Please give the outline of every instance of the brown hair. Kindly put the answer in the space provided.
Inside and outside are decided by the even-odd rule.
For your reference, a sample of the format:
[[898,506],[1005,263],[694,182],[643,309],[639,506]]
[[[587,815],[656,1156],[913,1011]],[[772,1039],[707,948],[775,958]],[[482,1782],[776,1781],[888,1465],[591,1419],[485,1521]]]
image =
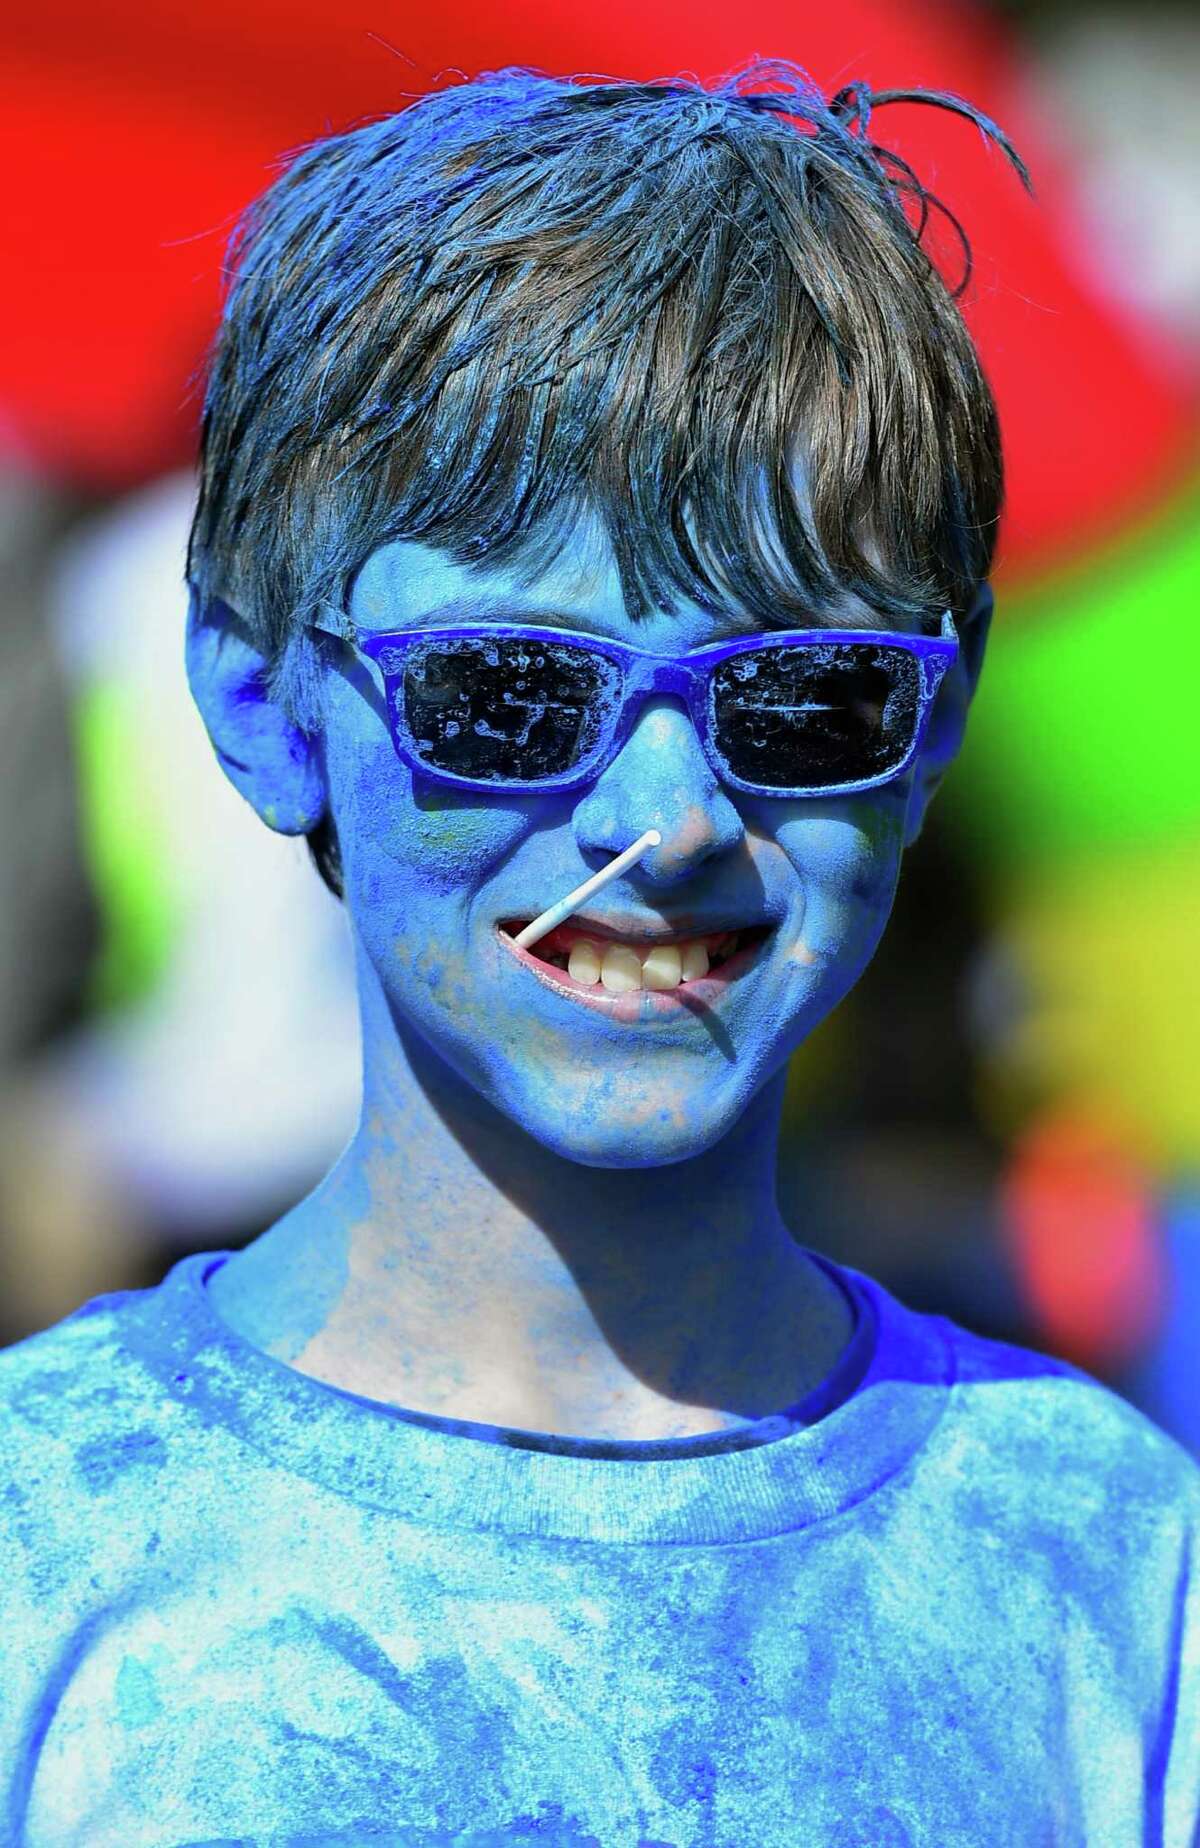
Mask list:
[[[354,570],[384,541],[402,537],[434,543],[459,562],[543,564],[554,540],[546,515],[588,504],[605,522],[631,617],[682,593],[706,607],[735,601],[765,626],[794,624],[816,609],[836,624],[838,599],[855,592],[887,623],[964,611],[990,568],[1002,501],[1002,458],[995,404],[955,300],[970,270],[962,229],[899,157],[867,138],[872,107],[907,99],[966,115],[1029,177],[1001,129],[959,98],[929,91],[877,92],[852,84],[827,101],[794,64],[755,59],[711,91],[690,80],[573,82],[514,67],[415,99],[405,110],[304,148],[238,225],[205,403],[200,493],[188,553],[188,577],[198,595],[234,602],[269,661],[271,691],[306,730],[321,723],[320,670],[305,620],[343,609]],[[933,212],[948,221],[963,244],[963,283],[951,294],[922,243]]]

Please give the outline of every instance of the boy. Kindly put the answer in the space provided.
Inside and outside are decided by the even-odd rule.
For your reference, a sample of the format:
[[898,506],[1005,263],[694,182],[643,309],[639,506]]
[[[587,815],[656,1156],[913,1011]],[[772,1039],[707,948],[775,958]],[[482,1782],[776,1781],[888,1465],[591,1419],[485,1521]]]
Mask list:
[[[776,1844],[1188,1843],[1197,1824],[1200,1474],[1152,1424],[1079,1371],[910,1311],[866,1276],[818,1257],[778,1216],[772,1164],[788,1056],[857,980],[883,932],[905,848],[958,745],[982,662],[1002,470],[994,406],[958,311],[919,244],[928,199],[909,169],[868,140],[872,97],[859,85],[826,102],[793,65],[759,62],[711,94],[692,83],[573,85],[511,68],[304,151],[243,224],[206,404],[201,488],[189,555],[188,677],[222,767],[270,828],[305,837],[352,924],[364,1044],[360,1126],[320,1186],[244,1251],[185,1256],[156,1290],[104,1296],[2,1356],[4,1663],[0,1734],[9,1837],[33,1845],[370,1842],[772,1848]],[[522,928],[651,829],[659,840],[552,933],[520,948]],[[998,128],[954,99],[915,94],[971,116],[1020,165]]]

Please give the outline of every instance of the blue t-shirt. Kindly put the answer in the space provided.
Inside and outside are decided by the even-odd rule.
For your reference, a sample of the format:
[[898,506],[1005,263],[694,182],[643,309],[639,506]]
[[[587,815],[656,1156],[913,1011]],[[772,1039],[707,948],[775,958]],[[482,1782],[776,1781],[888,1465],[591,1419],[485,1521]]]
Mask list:
[[0,1827],[5,1848],[288,1848],[538,1844],[542,1848],[1064,1848],[1191,1848],[1200,1833],[1200,1469],[1150,1421],[1082,1372],[908,1309],[867,1275],[823,1262],[852,1299],[856,1330],[831,1379],[799,1407],[728,1433],[648,1444],[561,1439],[406,1412],[330,1387],[260,1352],[218,1320],[204,1284],[229,1253],[184,1256],[156,1289],[108,1294],[0,1354]]

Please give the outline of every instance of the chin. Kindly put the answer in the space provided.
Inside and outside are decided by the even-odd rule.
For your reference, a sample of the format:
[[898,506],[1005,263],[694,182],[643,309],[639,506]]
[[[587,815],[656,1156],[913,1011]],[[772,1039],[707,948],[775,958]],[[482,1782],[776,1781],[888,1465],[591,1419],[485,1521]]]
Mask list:
[[574,1107],[529,1094],[528,1088],[510,1073],[508,1083],[490,1099],[514,1124],[559,1157],[587,1167],[610,1169],[653,1167],[682,1162],[707,1152],[727,1135],[751,1100],[743,1085],[699,1086],[690,1095],[676,1087],[628,1086],[627,1094]]

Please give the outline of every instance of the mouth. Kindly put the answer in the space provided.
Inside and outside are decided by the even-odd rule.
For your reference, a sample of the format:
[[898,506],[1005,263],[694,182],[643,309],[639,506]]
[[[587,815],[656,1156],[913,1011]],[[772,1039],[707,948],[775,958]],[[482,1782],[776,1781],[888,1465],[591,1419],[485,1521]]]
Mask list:
[[739,925],[705,933],[676,933],[654,930],[619,932],[586,920],[560,925],[528,949],[518,947],[513,940],[529,919],[513,918],[499,922],[496,932],[505,947],[551,988],[620,1016],[643,1017],[646,1012],[674,1011],[682,1006],[710,1003],[754,966],[774,928],[772,924]]

